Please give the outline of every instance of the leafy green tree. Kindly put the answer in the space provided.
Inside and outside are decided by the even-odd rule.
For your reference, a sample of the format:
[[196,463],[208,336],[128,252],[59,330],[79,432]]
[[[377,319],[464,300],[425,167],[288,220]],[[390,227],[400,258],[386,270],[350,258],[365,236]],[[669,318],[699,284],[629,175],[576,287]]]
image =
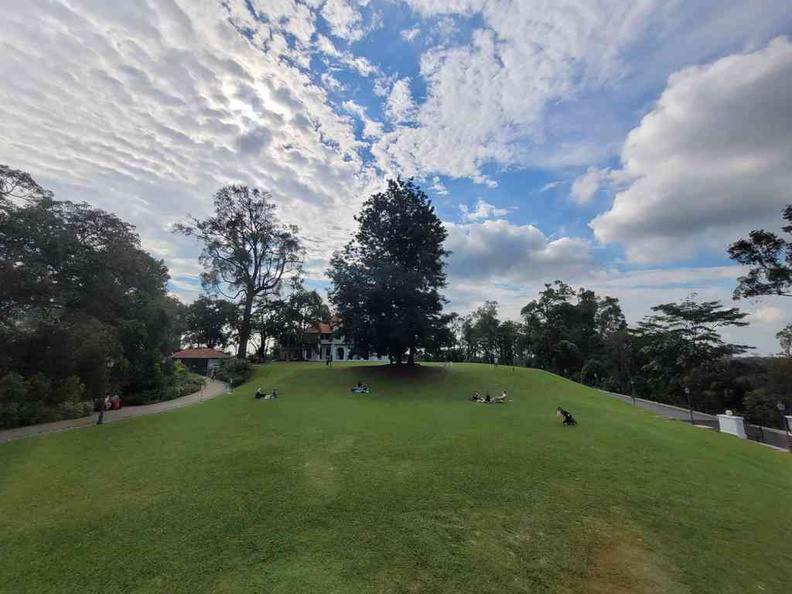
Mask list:
[[[741,239],[730,246],[728,251],[730,258],[750,268],[747,275],[738,278],[738,285],[734,292],[734,299],[755,297],[770,295],[792,296],[792,241],[783,239],[774,233],[763,230],[753,230],[747,239]],[[781,229],[786,233],[792,235],[792,205],[787,205],[783,212],[783,218],[789,223]]]
[[387,191],[371,195],[356,218],[359,228],[351,242],[340,252],[334,254],[328,274],[332,281],[330,299],[341,319],[341,333],[354,344],[355,354],[366,357],[371,353],[387,355],[396,363],[401,363],[406,353],[408,362],[413,365],[418,348],[436,348],[439,340],[447,339],[445,327],[450,318],[442,313],[443,298],[439,291],[445,286],[444,260],[447,254],[443,247],[447,232],[425,193],[410,180],[388,180]]
[[187,340],[192,344],[212,348],[225,348],[230,340],[238,318],[238,309],[236,305],[224,300],[206,296],[202,296],[187,307],[186,320]]
[[219,190],[214,197],[214,215],[202,220],[192,217],[188,223],[176,225],[175,231],[198,239],[204,244],[200,260],[205,270],[201,278],[207,289],[222,294],[233,301],[240,300],[241,310],[238,334],[238,358],[246,357],[252,328],[253,309],[256,301],[277,290],[284,276],[299,272],[303,251],[296,226],[284,226],[277,218],[270,194],[260,189],[237,185],[229,185]]
[[[0,375],[12,372],[20,374],[29,384],[24,399],[52,408],[79,395],[92,398],[103,393],[111,382],[125,393],[138,390],[157,390],[161,385],[161,358],[171,352],[175,332],[173,314],[179,307],[166,293],[167,268],[141,249],[139,239],[133,228],[114,216],[85,204],[57,201],[30,178],[4,167],[0,173],[3,194],[0,198]],[[14,422],[32,422],[41,418],[35,407],[20,403]]]
[[272,303],[271,307],[276,312],[272,329],[272,335],[282,347],[286,348],[288,357],[289,350],[297,348],[298,358],[302,359],[304,348],[318,345],[320,336],[316,330],[321,323],[329,323],[331,315],[329,309],[318,292],[305,289],[302,279],[296,278],[291,281],[290,293],[288,297]]
[[776,334],[776,336],[779,340],[781,348],[781,352],[783,356],[788,357],[792,357],[792,324],[787,324],[783,329]]
[[658,313],[646,317],[639,325],[636,335],[642,366],[642,371],[655,394],[670,396],[681,402],[681,396],[688,374],[699,366],[711,363],[723,358],[747,352],[752,347],[724,342],[719,332],[720,328],[746,326],[747,322],[741,321],[748,315],[735,308],[726,308],[718,301],[698,302],[695,293],[678,303],[661,304],[651,309]]
[[2,204],[2,200],[7,200],[12,198],[19,199],[33,199],[52,198],[52,192],[43,188],[34,180],[30,174],[24,171],[13,169],[6,165],[0,163],[0,204]]

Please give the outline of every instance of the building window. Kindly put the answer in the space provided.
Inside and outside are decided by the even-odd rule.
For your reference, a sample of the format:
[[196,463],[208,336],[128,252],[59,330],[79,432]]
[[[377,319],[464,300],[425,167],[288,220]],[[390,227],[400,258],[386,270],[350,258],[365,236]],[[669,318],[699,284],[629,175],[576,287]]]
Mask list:
[[340,347],[338,347],[336,352],[337,356],[337,360],[343,360],[344,358],[344,349]]

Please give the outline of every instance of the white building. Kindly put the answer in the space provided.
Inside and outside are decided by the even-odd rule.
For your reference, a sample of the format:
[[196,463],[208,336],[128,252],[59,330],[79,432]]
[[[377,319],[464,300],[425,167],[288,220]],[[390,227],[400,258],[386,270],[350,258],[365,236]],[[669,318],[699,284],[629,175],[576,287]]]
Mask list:
[[311,361],[326,361],[328,357],[335,361],[344,361],[348,360],[359,361],[388,361],[387,356],[372,356],[367,359],[356,357],[351,357],[351,344],[345,341],[344,337],[338,336],[334,333],[332,325],[321,323],[318,328],[307,331],[313,334],[320,334],[318,345],[307,346],[303,347],[303,359]]

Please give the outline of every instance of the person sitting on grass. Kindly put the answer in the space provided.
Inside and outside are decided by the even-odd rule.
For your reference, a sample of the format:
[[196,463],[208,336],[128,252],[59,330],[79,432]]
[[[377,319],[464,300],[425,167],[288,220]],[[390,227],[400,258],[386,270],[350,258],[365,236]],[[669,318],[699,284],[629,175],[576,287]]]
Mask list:
[[368,394],[370,390],[368,385],[359,381],[357,385],[351,389],[352,392],[360,394]]
[[474,392],[471,397],[471,401],[475,402],[479,402],[481,399],[481,397],[477,391],[474,391]]
[[484,398],[484,402],[487,403],[492,403],[493,401],[489,391],[487,391]]
[[507,398],[507,393],[505,389],[500,396],[496,397],[495,396],[494,402],[500,404],[505,402]]
[[563,421],[563,425],[568,426],[573,426],[577,424],[577,422],[571,413],[565,410],[559,406],[557,410],[557,416],[564,419]]
[[255,395],[255,399],[273,400],[278,398],[277,388],[273,388],[272,394],[266,393],[262,393],[261,388],[257,388]]

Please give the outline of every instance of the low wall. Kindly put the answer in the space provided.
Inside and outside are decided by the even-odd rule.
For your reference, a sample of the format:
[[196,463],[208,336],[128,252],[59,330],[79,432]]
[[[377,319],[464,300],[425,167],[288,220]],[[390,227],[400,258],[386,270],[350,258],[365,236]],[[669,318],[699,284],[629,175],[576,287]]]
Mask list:
[[[790,449],[790,444],[786,432],[781,430],[744,423],[747,439],[784,449]],[[640,398],[635,398],[636,405],[645,410],[667,417],[690,422],[690,413],[688,409]],[[719,431],[719,424],[716,416],[698,411],[693,411],[694,424],[707,426]],[[631,396],[610,392],[603,390],[598,390],[604,394],[631,404],[633,400]]]

